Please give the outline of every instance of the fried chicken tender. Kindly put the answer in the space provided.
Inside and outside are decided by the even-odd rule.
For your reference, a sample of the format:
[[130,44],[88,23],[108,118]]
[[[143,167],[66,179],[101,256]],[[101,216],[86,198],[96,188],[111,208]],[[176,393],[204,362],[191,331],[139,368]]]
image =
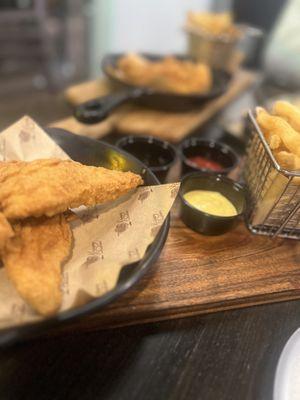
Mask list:
[[119,78],[134,85],[145,86],[153,88],[161,91],[182,94],[201,93],[209,91],[212,85],[212,76],[210,68],[206,64],[193,62],[185,60],[180,60],[170,56],[157,61],[151,61],[139,55],[133,53],[129,53],[118,60],[117,65],[117,69],[114,71]]
[[91,206],[114,200],[143,183],[142,178],[134,173],[117,171],[99,167],[87,166],[70,160],[48,159],[43,159],[30,162],[10,163],[0,164],[0,180],[1,184],[0,197],[0,209],[8,220],[22,219],[33,216],[38,217],[44,215],[49,217],[65,211],[70,208],[75,208],[82,205]]
[[204,64],[188,61],[178,60],[173,57],[166,57],[163,61],[157,64],[156,72],[153,76],[151,86],[160,90],[183,94],[200,93],[208,91],[212,84],[212,78],[210,70],[208,66]]
[[45,217],[39,218],[30,218],[14,225],[15,236],[10,239],[6,245],[2,253],[2,259],[9,278],[12,282],[23,299],[36,311],[40,314],[46,316],[52,315],[58,311],[61,305],[62,299],[61,285],[62,281],[61,264],[68,257],[72,241],[72,235],[70,227],[63,214],[49,218]]
[[0,212],[0,256],[7,242],[10,238],[14,236],[14,232],[10,224],[7,220],[3,213]]
[[0,183],[2,183],[6,178],[15,174],[19,172],[24,164],[25,164],[25,162],[19,161],[15,161],[5,162],[1,161],[0,164]]
[[151,72],[150,63],[147,59],[134,53],[130,53],[125,56],[120,58],[117,63],[118,70],[122,73],[123,77],[131,83],[135,85],[142,86],[146,85],[149,80]]
[[299,132],[300,132],[300,109],[297,107],[288,102],[284,101],[276,101],[273,106],[273,110],[272,110],[274,115],[281,117],[290,124],[292,128]]

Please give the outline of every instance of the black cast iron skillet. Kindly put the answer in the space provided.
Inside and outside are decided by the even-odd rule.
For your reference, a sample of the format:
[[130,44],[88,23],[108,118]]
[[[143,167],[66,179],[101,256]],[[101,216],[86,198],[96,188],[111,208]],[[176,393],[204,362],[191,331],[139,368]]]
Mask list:
[[[113,82],[118,84],[120,88],[118,92],[105,96],[91,100],[80,105],[75,109],[74,116],[81,122],[87,124],[93,124],[102,121],[116,108],[126,102],[130,101],[149,108],[168,111],[178,112],[182,112],[190,110],[202,104],[207,101],[217,97],[225,92],[231,77],[227,72],[219,70],[212,69],[213,83],[211,90],[206,93],[184,95],[165,92],[160,92],[152,88],[134,86],[126,83],[117,77],[113,71],[117,64],[117,60],[125,54],[112,54],[106,56],[102,62],[102,70]],[[165,56],[143,53],[142,55],[148,59],[154,61],[164,58]],[[177,58],[183,60],[189,59],[188,57],[180,55],[173,55]]]
[[[168,234],[169,226],[169,215],[160,230],[154,241],[148,248],[144,256],[140,261],[124,266],[120,274],[117,284],[114,289],[102,296],[82,306],[60,313],[56,316],[42,321],[0,331],[0,346],[8,344],[16,341],[28,339],[32,336],[38,335],[47,332],[48,329],[77,317],[81,317],[110,303],[129,289],[137,282],[157,259],[163,247]],[[107,168],[118,167],[124,171],[129,170],[141,174],[146,185],[155,185],[159,183],[154,174],[138,160],[124,151],[116,147],[106,143],[88,138],[72,134],[64,130],[55,128],[48,128],[46,131],[53,140],[60,145],[67,154],[74,160],[89,165],[102,166]]]

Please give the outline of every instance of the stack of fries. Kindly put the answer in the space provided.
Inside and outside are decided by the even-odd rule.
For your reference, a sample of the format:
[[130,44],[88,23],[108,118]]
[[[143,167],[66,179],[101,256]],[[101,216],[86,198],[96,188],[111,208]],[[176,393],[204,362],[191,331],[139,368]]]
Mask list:
[[290,171],[300,171],[300,108],[297,107],[285,101],[277,101],[274,105],[270,114],[264,109],[260,107],[257,108],[257,121],[277,161],[283,169]]
[[211,36],[218,37],[222,36],[234,40],[240,36],[240,32],[238,28],[234,25],[233,17],[231,13],[215,13],[193,12],[188,12],[187,17],[186,26],[194,30],[198,30],[202,32]]

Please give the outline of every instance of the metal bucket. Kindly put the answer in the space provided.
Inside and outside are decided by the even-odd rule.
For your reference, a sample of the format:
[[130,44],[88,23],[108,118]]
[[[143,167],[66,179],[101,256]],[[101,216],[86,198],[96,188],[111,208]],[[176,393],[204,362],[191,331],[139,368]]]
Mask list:
[[240,41],[240,37],[230,38],[224,36],[214,37],[203,32],[189,28],[184,28],[188,38],[188,52],[189,56],[196,60],[207,64],[214,68],[228,70],[231,68],[236,52],[237,46]]

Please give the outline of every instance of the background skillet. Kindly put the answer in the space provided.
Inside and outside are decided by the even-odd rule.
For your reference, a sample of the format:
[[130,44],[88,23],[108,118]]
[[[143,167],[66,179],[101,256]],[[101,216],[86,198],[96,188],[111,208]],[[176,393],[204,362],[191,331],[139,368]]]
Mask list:
[[[78,106],[75,111],[75,117],[81,122],[91,124],[99,122],[107,117],[115,108],[124,103],[130,101],[142,106],[153,109],[177,112],[182,112],[189,111],[212,99],[221,95],[226,91],[231,78],[230,74],[224,71],[212,69],[213,81],[212,87],[210,91],[206,93],[184,95],[164,92],[160,92],[154,89],[135,86],[126,83],[115,75],[113,71],[117,64],[118,59],[125,55],[124,53],[108,54],[103,60],[101,65],[104,74],[121,90],[117,92],[97,99],[91,100]],[[161,55],[145,53],[141,53],[142,56],[152,61],[158,61],[165,57]],[[179,60],[190,60],[190,58],[182,55],[174,55]]]

